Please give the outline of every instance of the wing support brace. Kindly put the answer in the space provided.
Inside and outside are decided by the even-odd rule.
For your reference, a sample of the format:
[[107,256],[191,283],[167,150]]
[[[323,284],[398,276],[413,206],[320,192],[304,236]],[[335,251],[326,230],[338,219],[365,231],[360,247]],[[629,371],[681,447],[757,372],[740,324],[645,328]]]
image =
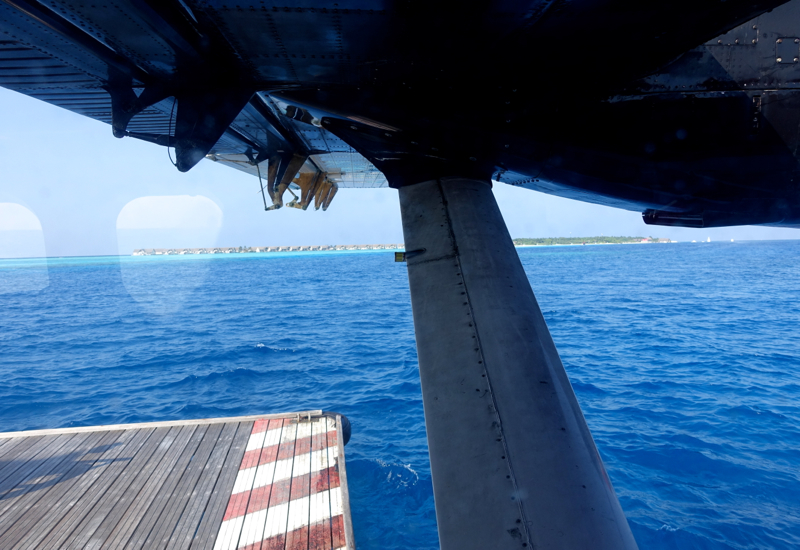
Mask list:
[[416,252],[406,256],[441,550],[525,549],[596,550],[635,550],[636,545],[526,275],[492,193],[489,179],[442,178],[402,187],[399,193],[406,249]]

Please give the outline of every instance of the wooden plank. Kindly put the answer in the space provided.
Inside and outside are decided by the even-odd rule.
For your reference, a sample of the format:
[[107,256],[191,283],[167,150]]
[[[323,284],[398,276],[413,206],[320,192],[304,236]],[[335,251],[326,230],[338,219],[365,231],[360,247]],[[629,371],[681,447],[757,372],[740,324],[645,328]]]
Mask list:
[[336,415],[336,429],[338,452],[337,462],[341,492],[341,502],[343,514],[343,525],[345,545],[348,550],[355,550],[355,546],[351,512],[350,507],[348,483],[345,464],[344,435],[342,429],[342,422],[341,415]]
[[321,415],[322,410],[311,410],[293,413],[283,413],[234,417],[228,417],[186,420],[164,421],[145,423],[78,427],[12,432],[0,432],[0,439],[26,437],[36,437],[46,435],[59,435],[69,433],[76,433],[102,431],[111,431],[180,426],[233,423],[252,422],[259,419],[308,418]]
[[228,423],[223,425],[222,431],[215,443],[213,451],[202,472],[191,498],[190,504],[180,519],[170,540],[168,547],[175,550],[188,550],[191,545],[210,500],[215,486],[222,472],[223,465],[238,429],[238,423]]
[[[8,468],[7,474],[0,482],[0,497],[13,488],[22,483],[45,462],[46,462],[74,437],[72,433],[51,438],[50,441],[43,441],[38,451],[32,456],[20,455]],[[33,454],[33,446],[29,451]]]
[[[160,460],[164,457],[179,437],[187,428],[176,427],[168,428],[156,428],[153,444],[143,447],[132,459],[117,479],[107,490],[91,511],[83,520],[79,528],[75,530],[65,541],[63,546],[75,548],[84,548],[88,543],[92,535],[100,526],[106,518],[120,517],[130,502],[125,496],[129,492],[135,495],[144,483]],[[123,502],[123,506],[117,507],[119,502]],[[158,437],[160,432],[162,436]]]
[[[330,418],[326,418],[329,428],[332,422],[336,424],[336,447],[329,444],[328,449],[328,461],[332,468],[329,472],[331,487],[339,487],[330,491],[331,521],[332,543],[332,547],[336,549],[346,547],[347,543],[343,518],[344,514],[344,510],[341,495],[341,485],[342,481],[341,476],[341,457],[339,454],[339,443],[341,442],[340,423]],[[330,433],[329,434],[329,443],[331,442]]]
[[[266,435],[266,431],[261,429],[264,422],[260,420],[255,422],[247,443],[246,450],[238,469],[236,478],[217,538],[214,550],[230,550],[236,547],[243,525],[244,513],[248,505],[255,479],[260,455]],[[255,429],[258,424],[260,429]]]
[[52,439],[42,438],[33,439],[29,444],[27,441],[15,447],[3,461],[0,467],[0,482],[4,480],[25,464],[29,460],[34,457],[52,442]]
[[75,530],[79,530],[85,517],[91,514],[98,503],[114,485],[118,479],[128,468],[140,451],[149,457],[148,449],[152,452],[152,447],[163,439],[164,432],[157,433],[158,429],[134,431],[134,438],[121,449],[127,457],[116,456],[102,474],[91,485],[84,494],[79,496],[72,509],[47,536],[40,544],[41,550],[53,550],[67,547],[66,541]]
[[0,439],[0,461],[4,461],[4,455],[22,442],[25,438],[9,438],[7,439]]
[[216,536],[223,518],[243,455],[252,430],[253,421],[238,423],[237,432],[223,464],[221,474],[217,481],[193,542],[190,548],[200,550],[209,550],[214,547]]
[[10,444],[8,449],[0,462],[0,472],[8,463],[8,462],[13,460],[26,449],[35,444],[37,440],[41,439],[41,437],[37,438],[15,438],[11,440],[14,444]]
[[[291,482],[294,464],[294,453],[297,435],[297,423],[285,425],[281,435],[281,442],[278,452],[274,479],[290,479],[289,484],[274,484],[270,499],[270,506],[267,511],[262,546],[263,550],[276,550],[285,548],[286,534],[288,519]],[[287,464],[287,472],[281,472],[282,464]]]
[[[0,500],[0,535],[7,530],[9,525],[15,521],[10,517],[15,515],[20,511],[21,507],[27,509],[26,504],[30,502],[33,494],[37,499],[44,495],[66,475],[68,469],[66,465],[61,467],[55,466],[55,471],[52,478],[46,482],[46,487],[42,484],[27,484],[24,491],[19,492],[15,491],[13,495],[8,496],[4,499]],[[93,439],[99,439],[91,434],[75,452],[81,453],[85,453],[91,445]],[[74,457],[78,459],[81,457]]]
[[196,436],[196,427],[192,426],[183,428],[164,454],[158,450],[149,458],[147,464],[143,466],[136,478],[126,490],[120,502],[115,506],[116,510],[105,518],[85,548],[96,548],[102,546],[103,548],[122,547],[129,541],[131,533],[136,529],[155,496],[161,491],[164,482],[172,473],[176,460]]
[[[6,471],[0,482],[0,549],[46,548],[119,549],[235,549],[240,546],[263,550],[316,550],[353,547],[340,418],[317,417],[317,421],[286,414],[257,416],[258,422],[251,420],[224,423],[195,421],[128,430],[108,431],[53,431],[59,435],[0,439],[0,472]],[[235,486],[240,499],[231,498]]]
[[32,491],[25,500],[19,501],[15,507],[4,514],[0,519],[0,548],[11,548],[33,528],[44,529],[46,525],[53,521],[54,515],[58,513],[60,500],[69,489],[80,480],[82,475],[92,468],[95,463],[107,451],[106,445],[111,444],[118,439],[122,432],[102,432],[91,436],[85,443],[86,449],[84,453],[60,479],[45,491]]
[[[31,492],[41,493],[58,481],[70,464],[83,455],[83,445],[92,438],[92,434],[77,434],[71,436],[59,450],[51,449],[53,454],[46,458],[33,462],[39,465],[16,485],[5,488],[6,484],[0,484],[0,530],[4,522],[3,515],[12,507],[16,508],[23,499]],[[43,480],[44,477],[51,477],[47,480]]]
[[148,549],[168,548],[168,543],[184,511],[187,507],[203,469],[209,458],[223,425],[216,424],[212,427],[213,433],[197,450],[190,463],[183,466],[184,473],[181,477],[180,481],[171,493],[165,509],[165,513],[153,528],[150,536],[146,541],[144,547]]
[[[328,550],[332,548],[329,492],[330,488],[328,470],[329,465],[327,452],[323,452],[318,456],[319,464],[310,482],[312,496],[310,500],[310,516],[315,517],[325,517],[321,525],[316,527],[311,526],[309,533],[309,550]],[[318,450],[322,451],[328,447],[327,436],[328,431],[326,418],[322,418],[312,424],[312,452]],[[318,443],[317,448],[314,447],[314,442]]]
[[163,508],[158,501],[163,498],[163,494],[171,492],[171,482],[176,476],[180,476],[184,466],[184,458],[187,454],[191,455],[204,436],[207,428],[200,426],[195,429],[186,445],[179,449],[176,445],[174,450],[180,450],[177,454],[172,452],[169,457],[161,462],[136,499],[134,503],[116,525],[104,544],[102,548],[117,549],[129,547],[135,547],[135,534],[144,528],[146,534],[150,530],[148,517],[159,514]]
[[114,502],[112,509],[92,532],[76,539],[75,544],[87,550],[94,550],[101,547],[109,547],[105,543],[113,531],[122,523],[126,523],[127,519],[135,519],[137,524],[150,500],[150,495],[156,494],[161,490],[164,480],[169,476],[175,463],[194,436],[195,432],[199,429],[204,431],[204,427],[186,426],[180,429],[173,442],[166,446],[168,436],[144,464],[131,483],[119,496]]
[[286,550],[306,550],[308,546],[308,528],[310,521],[310,507],[311,439],[313,422],[303,422],[298,424],[290,493],[290,499],[286,532]]
[[[158,487],[147,495],[147,506],[143,507],[138,515],[137,524],[128,529],[129,535],[125,548],[141,548],[154,526],[167,512],[166,505],[185,468],[198,446],[202,441],[207,430],[207,426],[198,426],[187,444],[182,447],[180,453],[172,456],[162,464],[163,468],[158,472]],[[117,541],[109,542],[106,548],[121,547]]]
[[[90,469],[55,502],[44,502],[44,508],[42,516],[47,515],[47,524],[36,528],[30,527],[27,531],[12,548],[17,549],[40,548],[42,544],[46,543],[49,537],[56,536],[60,530],[70,528],[70,524],[79,519],[79,511],[90,498],[93,486],[97,483],[105,483],[104,477],[117,475],[113,472],[117,467],[116,460],[122,453],[143,443],[146,438],[146,432],[132,432],[110,432],[119,434],[96,462],[92,464]],[[32,517],[36,518],[35,512]]]
[[263,446],[259,451],[258,466],[254,480],[254,492],[250,497],[245,514],[241,535],[239,539],[239,547],[258,546],[263,539],[267,513],[275,479],[275,469],[283,427],[290,420],[284,419],[271,419],[265,430],[266,434]]

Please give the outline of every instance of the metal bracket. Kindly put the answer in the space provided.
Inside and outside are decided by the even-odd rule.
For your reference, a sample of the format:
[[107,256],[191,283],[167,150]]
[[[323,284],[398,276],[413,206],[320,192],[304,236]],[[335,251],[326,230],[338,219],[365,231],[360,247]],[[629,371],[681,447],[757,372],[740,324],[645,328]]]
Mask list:
[[800,38],[794,37],[783,37],[776,39],[776,62],[780,64],[792,64],[800,61]]
[[253,91],[233,88],[212,90],[208,89],[178,95],[178,104],[175,128],[176,165],[179,171],[185,172],[192,168],[209,152],[253,95]]
[[338,186],[333,182],[326,178],[318,185],[318,186],[314,196],[315,204],[315,210],[318,210],[321,206],[323,211],[326,211],[338,190]]
[[418,256],[426,252],[425,248],[415,250],[406,252],[395,252],[395,262],[405,262],[410,259],[414,257]]
[[294,153],[284,153],[275,155],[269,159],[268,172],[267,191],[273,204],[266,210],[275,210],[283,207],[283,195],[298,173],[308,157],[307,155]]
[[157,84],[146,86],[138,97],[133,90],[131,76],[113,70],[109,83],[103,88],[111,95],[112,111],[112,132],[115,137],[120,138],[127,136],[127,126],[132,118],[147,108],[172,95],[164,86]]

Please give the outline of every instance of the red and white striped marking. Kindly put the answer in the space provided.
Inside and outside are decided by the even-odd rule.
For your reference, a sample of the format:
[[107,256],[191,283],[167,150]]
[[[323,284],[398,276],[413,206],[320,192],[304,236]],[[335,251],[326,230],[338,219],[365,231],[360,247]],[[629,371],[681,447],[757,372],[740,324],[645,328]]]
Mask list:
[[334,419],[322,417],[313,421],[293,423],[290,419],[259,420],[255,422],[213,550],[346,550],[342,496],[339,474],[337,433]]

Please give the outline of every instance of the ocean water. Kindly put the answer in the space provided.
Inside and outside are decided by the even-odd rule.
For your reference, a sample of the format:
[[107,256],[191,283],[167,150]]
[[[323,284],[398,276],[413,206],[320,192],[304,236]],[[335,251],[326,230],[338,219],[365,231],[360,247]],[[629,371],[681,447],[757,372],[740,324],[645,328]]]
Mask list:
[[[435,549],[438,545],[405,264],[394,264],[391,251],[374,252],[204,256],[79,258],[0,261],[0,429],[4,431],[290,411],[317,408],[341,412],[351,419],[354,434],[346,449],[355,536],[359,549]],[[790,549],[800,544],[800,241],[697,243],[522,248],[519,253],[639,545],[643,549]]]

